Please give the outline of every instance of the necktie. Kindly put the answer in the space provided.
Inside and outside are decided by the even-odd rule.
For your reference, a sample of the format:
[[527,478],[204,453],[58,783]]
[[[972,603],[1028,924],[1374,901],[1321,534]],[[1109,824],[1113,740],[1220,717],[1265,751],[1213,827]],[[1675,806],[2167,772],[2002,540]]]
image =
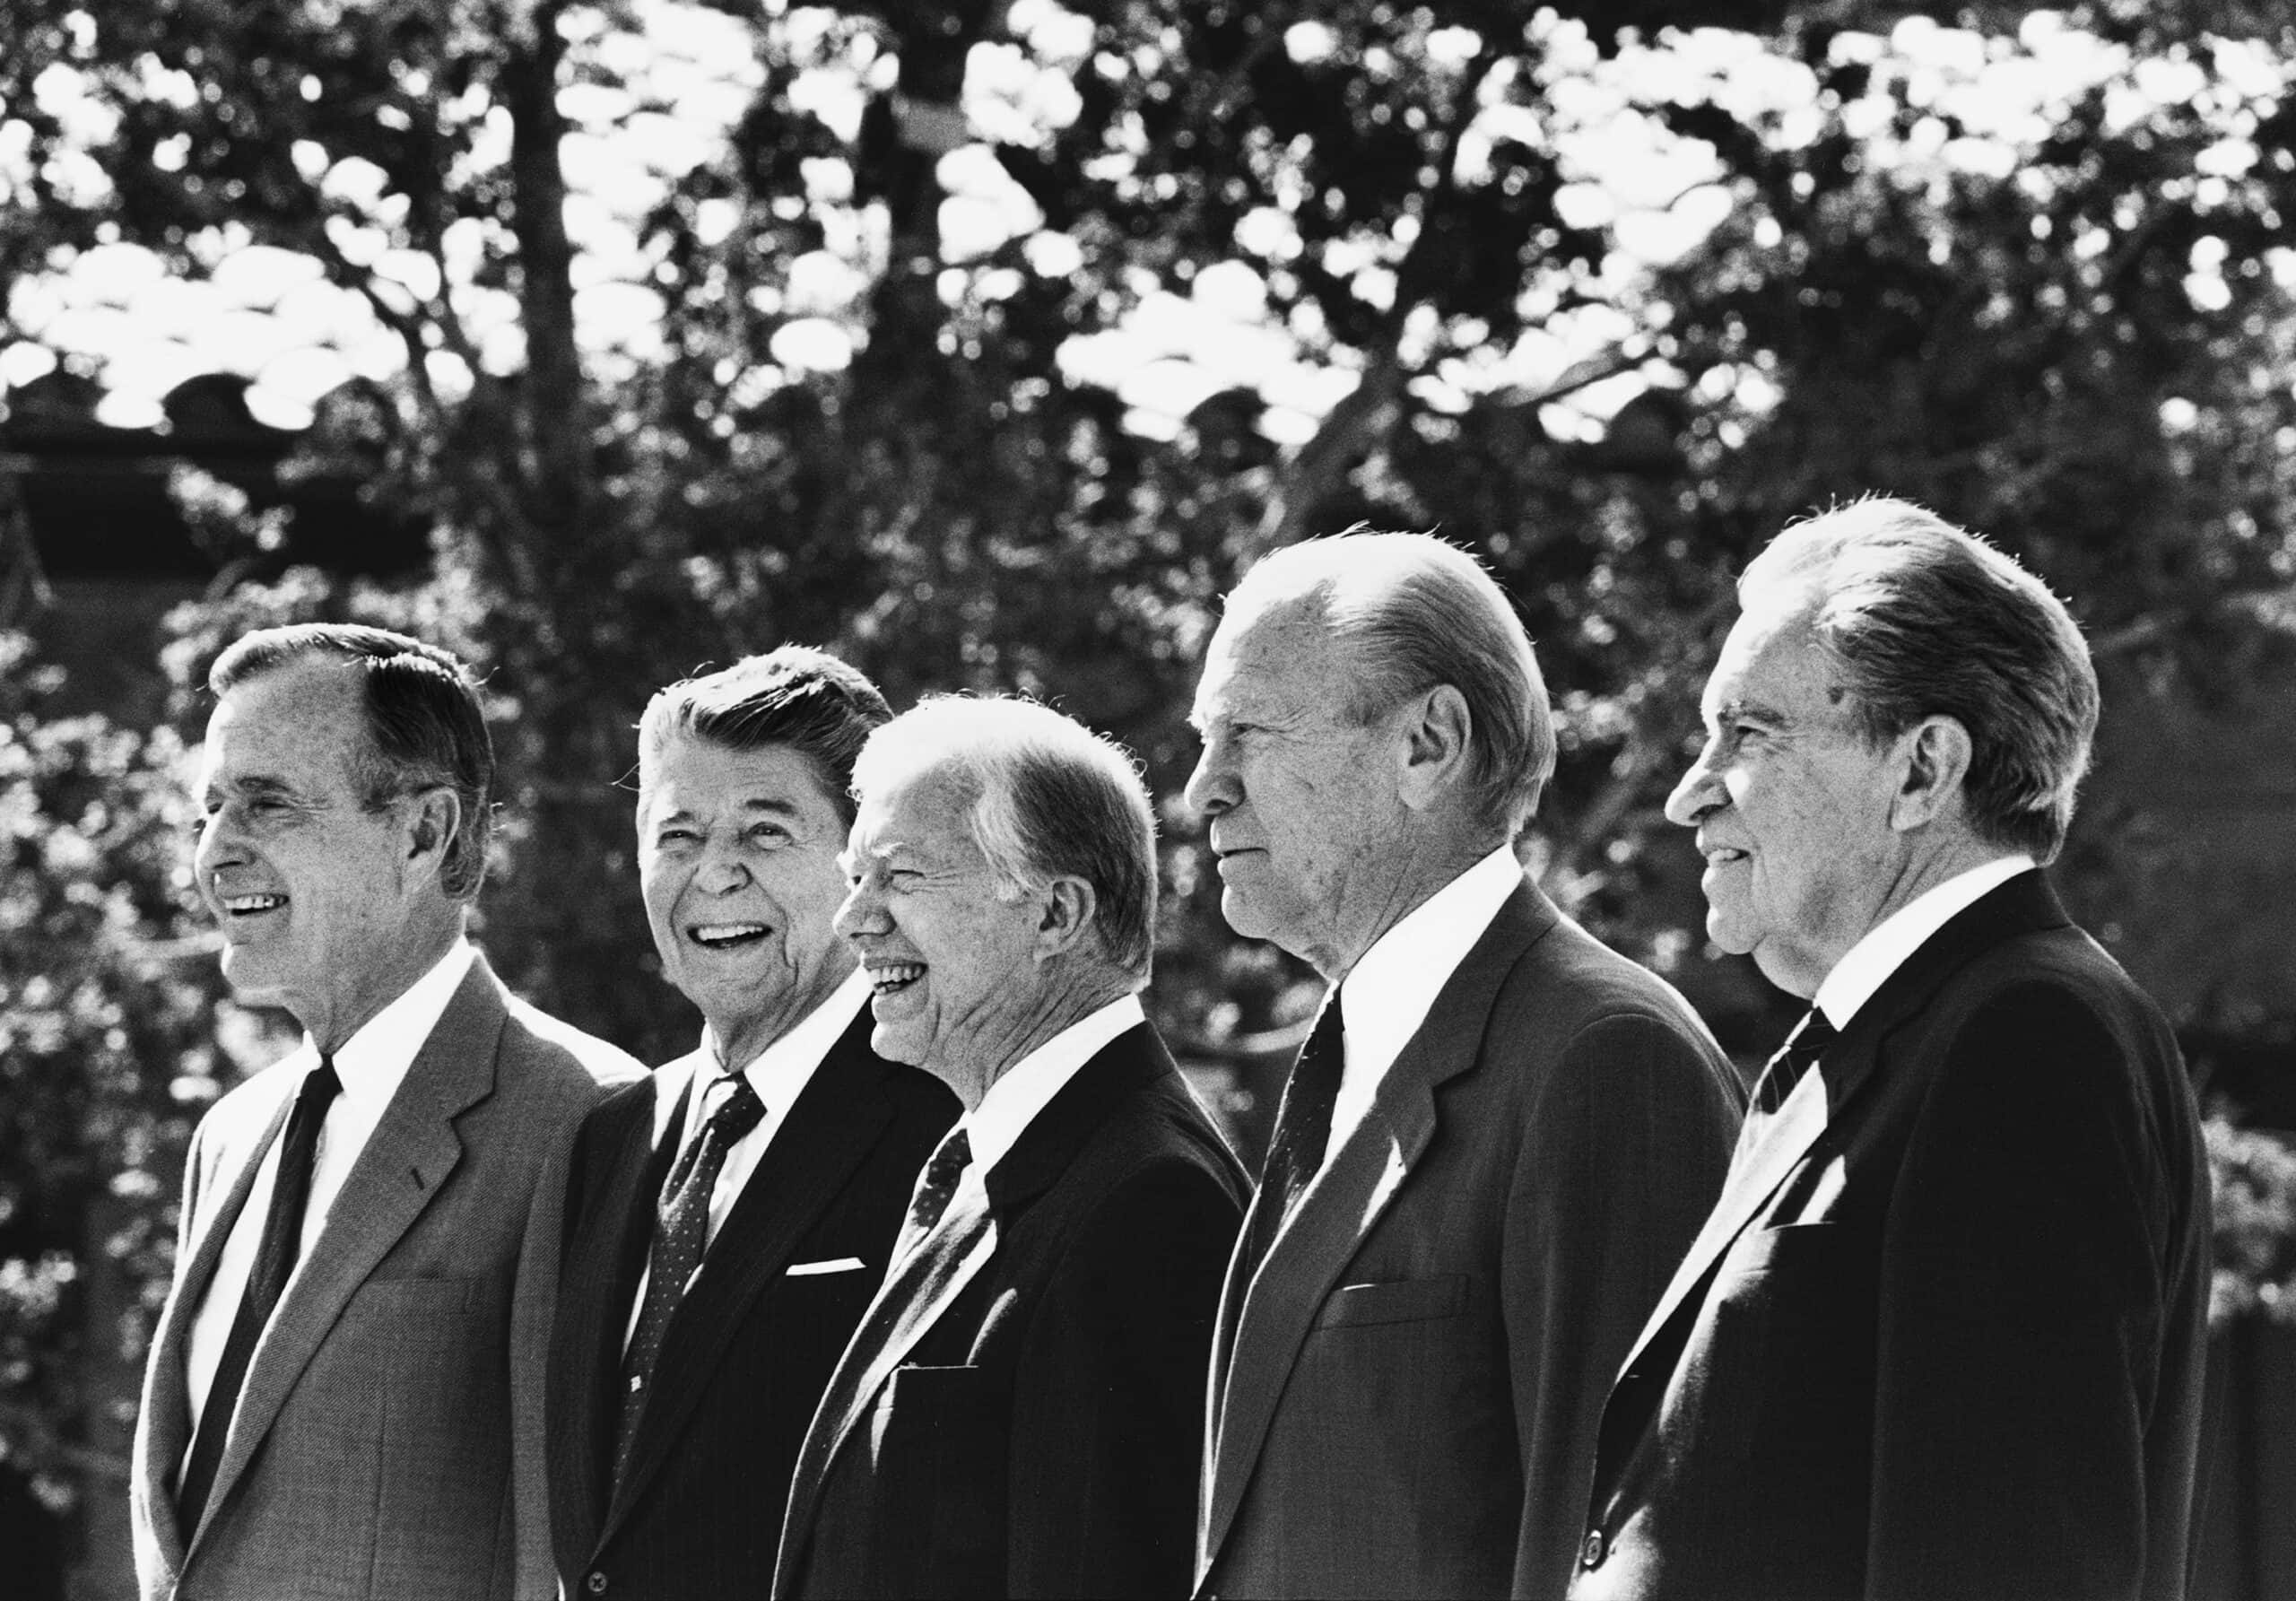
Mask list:
[[706,1249],[710,1196],[729,1149],[761,1122],[767,1109],[744,1078],[736,1074],[721,1075],[705,1093],[727,1086],[717,1107],[686,1146],[667,1178],[659,1203],[644,1302],[623,1362],[624,1387],[613,1475],[619,1482],[629,1455],[658,1353],[677,1304],[702,1259]]
[[1288,1214],[1324,1162],[1344,1063],[1344,1029],[1341,1006],[1335,991],[1328,996],[1301,1050],[1285,1088],[1262,1176],[1250,1248],[1255,1272]]
[[892,1257],[898,1262],[934,1229],[944,1215],[963,1171],[971,1160],[968,1133],[961,1123],[948,1132],[922,1170]]
[[322,1055],[319,1064],[306,1075],[283,1133],[280,1159],[258,1250],[204,1405],[177,1501],[179,1523],[187,1539],[197,1529],[222,1455],[234,1410],[253,1353],[297,1262],[317,1146],[326,1111],[342,1087],[330,1056]]
[[1756,1147],[1796,1085],[1839,1036],[1814,1005],[1804,1017],[1767,1065],[1756,1083],[1737,1146],[1741,1156]]
[[796,1483],[818,1484],[851,1418],[876,1392],[897,1353],[909,1350],[918,1334],[970,1275],[971,1263],[995,1249],[994,1220],[982,1186],[963,1187],[961,1178],[970,1161],[969,1138],[962,1122],[952,1128],[922,1172],[894,1260],[831,1376],[800,1452]]

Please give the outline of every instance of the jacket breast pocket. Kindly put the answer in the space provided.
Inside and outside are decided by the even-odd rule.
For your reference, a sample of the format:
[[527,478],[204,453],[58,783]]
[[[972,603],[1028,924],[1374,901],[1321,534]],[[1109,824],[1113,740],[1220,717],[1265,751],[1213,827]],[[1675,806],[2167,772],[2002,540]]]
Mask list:
[[1346,1284],[1331,1293],[1313,1324],[1317,1329],[1424,1321],[1454,1316],[1466,1310],[1470,1282],[1466,1275],[1448,1275],[1405,1281]]

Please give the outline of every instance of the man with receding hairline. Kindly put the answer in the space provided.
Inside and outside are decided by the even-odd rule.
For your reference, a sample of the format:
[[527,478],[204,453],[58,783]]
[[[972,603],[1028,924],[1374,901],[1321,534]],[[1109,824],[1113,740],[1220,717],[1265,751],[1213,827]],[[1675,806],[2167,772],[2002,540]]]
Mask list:
[[1214,1351],[1197,1574],[1199,1593],[1253,1597],[1557,1597],[1568,1584],[1602,1400],[1616,1365],[1720,1184],[1736,1119],[1736,1081],[1695,1015],[1665,982],[1599,944],[1552,906],[1513,854],[1554,760],[1549,706],[1530,644],[1503,593],[1471,556],[1429,535],[1352,533],[1276,552],[1229,596],[1193,709],[1205,747],[1187,796],[1207,818],[1229,924],[1307,960],[1332,987],[1285,1092],[1261,1182],[1225,1283]]
[[1761,1078],[1723,1195],[1639,1337],[1607,1401],[1573,1597],[1731,1601],[1914,1597],[1926,1601],[2173,1600],[2185,1593],[2211,1268],[2208,1179],[2193,1092],[2165,1020],[2110,958],[2067,918],[2041,869],[2063,845],[2099,710],[2088,648],[2061,601],[2005,554],[1911,504],[1874,499],[1787,528],[1741,576],[1740,612],[1704,693],[1705,748],[1667,802],[1670,819],[1698,832],[1711,937],[1812,1006]]
[[511,997],[464,935],[483,876],[492,805],[493,753],[474,690],[456,657],[400,634],[353,625],[310,624],[248,634],[223,653],[209,675],[217,701],[201,755],[195,882],[222,932],[223,975],[240,1001],[285,1009],[306,1031],[301,1048],[223,1097],[199,1124],[188,1153],[175,1273],[149,1357],[130,1491],[143,1596],[299,1601],[312,1597],[538,1601],[555,1593],[544,1483],[542,1395],[569,1150],[580,1118],[613,1085],[639,1076],[634,1061]]

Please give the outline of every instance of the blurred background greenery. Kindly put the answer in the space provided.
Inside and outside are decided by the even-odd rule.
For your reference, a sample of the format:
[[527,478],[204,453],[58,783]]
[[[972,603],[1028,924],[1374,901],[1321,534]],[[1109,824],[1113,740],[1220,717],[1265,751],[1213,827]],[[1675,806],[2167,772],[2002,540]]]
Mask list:
[[[186,900],[182,756],[204,709],[196,687],[222,642],[283,620],[353,616],[403,626],[462,651],[484,674],[508,783],[481,936],[507,977],[540,1004],[654,1060],[690,1045],[696,1020],[658,979],[631,854],[631,725],[652,688],[788,639],[824,644],[884,684],[894,701],[966,686],[1037,693],[1120,737],[1174,798],[1195,754],[1183,718],[1218,596],[1255,555],[1361,520],[1437,530],[1474,548],[1515,597],[1538,644],[1562,729],[1561,767],[1524,846],[1559,901],[1690,993],[1726,1043],[1757,1063],[1787,1021],[1783,996],[1703,944],[1696,864],[1657,805],[1691,750],[1696,696],[1746,555],[1791,518],[1867,489],[1919,500],[1996,538],[2060,589],[2091,632],[2108,704],[2098,763],[2059,879],[2080,916],[2164,1002],[2213,1107],[2218,1170],[2219,1424],[2204,1591],[2256,1597],[2296,1585],[2296,36],[2283,6],[2239,0],[2110,0],[2053,10],[1831,0],[13,0],[0,11],[0,1539],[11,1596],[121,1594],[124,1453],[135,1373],[173,1248],[174,1196],[190,1124],[221,1090],[279,1048],[221,996],[204,924]],[[1188,814],[1164,808],[1165,910],[1152,1009],[1248,1142],[1317,990],[1303,968],[1227,934]]]

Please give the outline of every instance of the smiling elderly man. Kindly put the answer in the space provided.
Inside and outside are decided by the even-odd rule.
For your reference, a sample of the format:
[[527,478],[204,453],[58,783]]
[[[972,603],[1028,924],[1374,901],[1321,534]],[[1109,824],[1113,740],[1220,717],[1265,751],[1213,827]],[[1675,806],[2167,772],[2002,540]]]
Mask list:
[[872,979],[876,1050],[922,1066],[953,1087],[967,1111],[924,1170],[896,1261],[829,1385],[804,1445],[788,1509],[775,1592],[785,1597],[1049,1597],[1179,1595],[1187,1585],[1199,1414],[1217,1286],[1240,1215],[1241,1172],[1176,1070],[1137,999],[1149,977],[1157,888],[1152,813],[1131,763],[1118,749],[1053,710],[1024,701],[931,700],[873,735],[854,772],[860,805],[848,852],[851,892],[838,918]]
[[839,858],[854,811],[848,792],[855,754],[891,713],[866,677],[823,651],[790,646],[659,692],[640,720],[637,836],[642,896],[665,976],[702,1012],[701,1047],[598,1108],[583,1129],[568,1211],[573,1222],[551,1368],[552,1512],[568,1595],[725,1600],[768,1593],[783,1503],[802,1437],[831,1370],[883,1272],[918,1170],[958,1112],[956,1098],[927,1075],[871,1050],[866,981],[831,924],[846,887]]
[[300,1049],[224,1097],[200,1123],[188,1156],[175,1277],[151,1351],[132,1483],[137,1567],[144,1596],[285,1601],[311,1597],[546,1598],[555,1593],[544,1502],[542,1392],[569,1152],[582,1115],[638,1065],[510,997],[463,935],[485,871],[494,758],[474,692],[454,657],[400,634],[350,625],[307,625],[251,633],[222,654],[209,677],[218,700],[202,751],[195,883],[223,933],[223,975],[242,1002],[284,1008],[307,1031]]
[[1742,610],[1704,694],[1705,748],[1668,803],[1669,817],[1699,831],[1711,937],[1813,1005],[1763,1075],[1721,1199],[1644,1331],[1608,1402],[1575,1597],[1751,1601],[2170,1598],[2184,1595],[2211,1264],[2207,1174],[2192,1092],[2167,1024],[2124,972],[2066,917],[2040,870],[2063,843],[2098,712],[2098,689],[2081,633],[2059,600],[2005,555],[1912,505],[1876,499],[1789,527],[1748,567],[1738,586]]

